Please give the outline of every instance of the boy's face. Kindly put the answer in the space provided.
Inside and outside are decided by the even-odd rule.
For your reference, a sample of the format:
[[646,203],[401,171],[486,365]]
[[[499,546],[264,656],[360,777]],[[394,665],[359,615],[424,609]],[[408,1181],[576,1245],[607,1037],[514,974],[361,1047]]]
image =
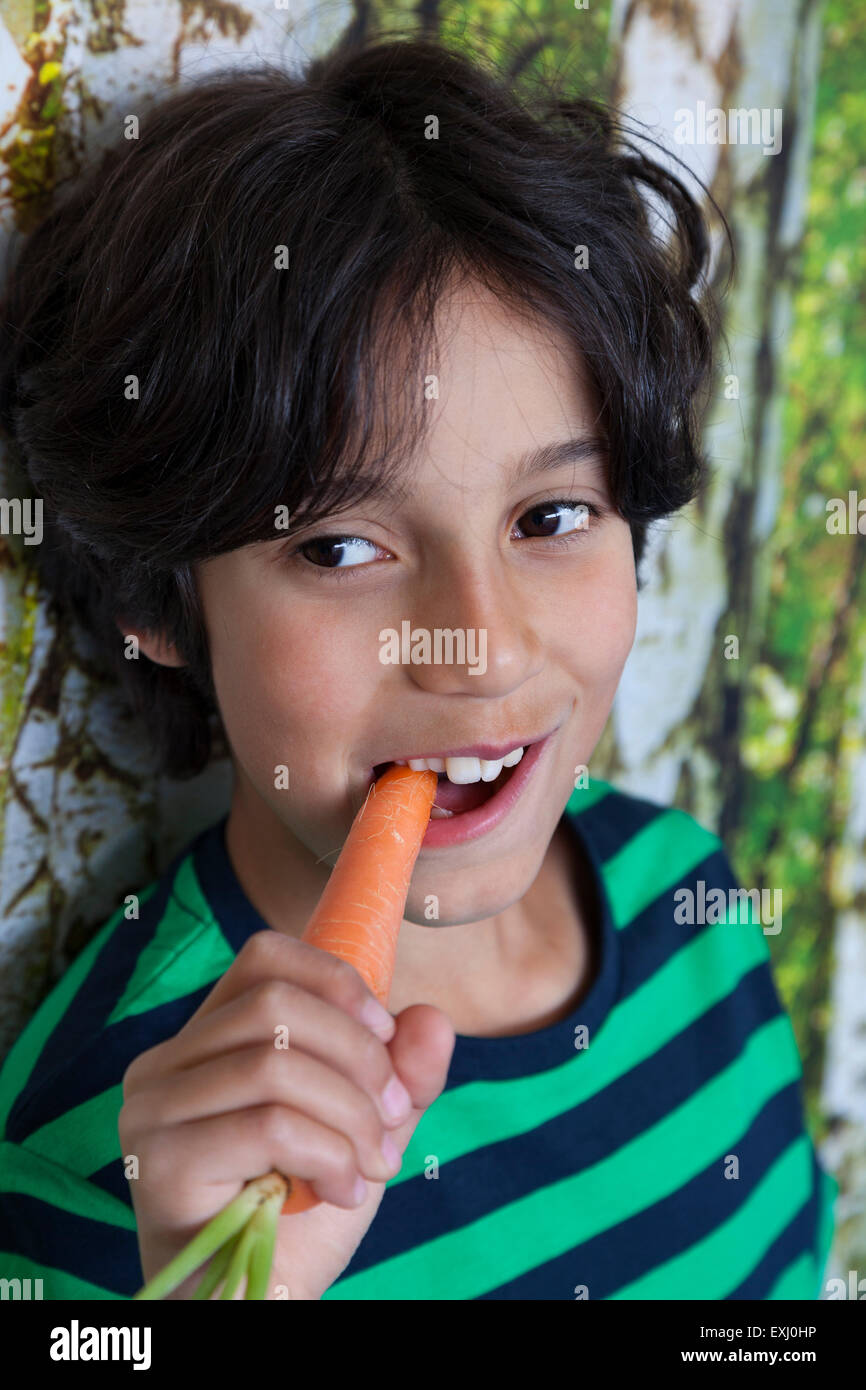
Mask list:
[[[587,764],[603,729],[636,628],[636,581],[629,525],[613,511],[603,466],[569,460],[511,481],[518,458],[531,449],[594,432],[595,403],[576,377],[578,365],[545,321],[531,331],[483,289],[472,287],[444,303],[438,398],[423,402],[431,420],[405,501],[365,502],[293,536],[242,548],[199,565],[197,576],[211,650],[215,690],[236,766],[234,811],[286,837],[287,848],[332,865],[378,764],[483,744],[510,748],[550,734],[514,807],[489,831],[458,843],[423,848],[416,866],[405,918],[425,925],[425,895],[439,897],[439,926],[487,918],[519,899],[535,878],[574,784],[576,765]],[[466,661],[384,662],[383,629],[404,630],[429,632],[432,655],[435,629],[464,630]]]

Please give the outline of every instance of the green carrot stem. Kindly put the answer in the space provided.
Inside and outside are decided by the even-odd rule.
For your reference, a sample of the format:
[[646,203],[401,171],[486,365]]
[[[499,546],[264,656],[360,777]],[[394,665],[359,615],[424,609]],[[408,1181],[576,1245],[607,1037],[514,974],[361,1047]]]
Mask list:
[[231,1300],[241,1280],[247,1271],[251,1251],[256,1241],[256,1230],[254,1224],[254,1217],[251,1216],[240,1232],[239,1238],[231,1257],[223,1286],[220,1295],[220,1300]]
[[194,1300],[208,1300],[222,1280],[240,1236],[239,1231],[222,1245],[210,1261],[204,1276],[195,1290],[192,1296]]
[[246,1184],[236,1198],[213,1217],[171,1261],[133,1296],[133,1301],[162,1299],[189,1277],[243,1227],[256,1207],[279,1190],[285,1195],[285,1180],[275,1173],[269,1173]]
[[247,1284],[245,1296],[246,1300],[263,1300],[267,1298],[267,1293],[280,1213],[284,1198],[282,1193],[276,1193],[273,1197],[268,1199],[257,1209],[250,1222],[256,1229],[256,1237],[249,1257]]

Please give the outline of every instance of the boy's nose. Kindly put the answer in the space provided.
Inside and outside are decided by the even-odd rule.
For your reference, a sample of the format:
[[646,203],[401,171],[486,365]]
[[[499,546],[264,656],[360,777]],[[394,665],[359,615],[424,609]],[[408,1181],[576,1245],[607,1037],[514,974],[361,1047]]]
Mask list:
[[503,574],[495,575],[462,565],[440,571],[427,594],[412,606],[411,630],[428,634],[427,651],[431,660],[410,664],[408,670],[415,684],[428,692],[442,694],[466,694],[491,698],[506,696],[542,670],[544,649],[536,627],[531,620],[532,607],[524,603],[519,591]]

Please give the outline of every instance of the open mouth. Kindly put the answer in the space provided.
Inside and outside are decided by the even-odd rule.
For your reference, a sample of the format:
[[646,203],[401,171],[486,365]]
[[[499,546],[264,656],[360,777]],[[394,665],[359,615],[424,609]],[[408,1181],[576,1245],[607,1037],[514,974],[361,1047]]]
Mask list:
[[[507,784],[520,764],[509,767],[503,767],[494,780],[485,782],[481,780],[462,784],[451,781],[445,772],[437,772],[438,784],[432,814],[433,820],[463,814],[476,809],[496,795]],[[382,763],[373,768],[374,781],[378,779],[391,763]]]
[[[434,803],[421,848],[432,851],[449,849],[485,837],[507,822],[511,823],[525,805],[529,787],[537,778],[536,770],[553,744],[558,725],[536,740],[513,747],[501,757],[486,759],[465,754],[390,760],[369,768],[370,787],[395,761],[419,770],[426,766],[437,774],[438,782]],[[488,745],[489,754],[497,751]]]

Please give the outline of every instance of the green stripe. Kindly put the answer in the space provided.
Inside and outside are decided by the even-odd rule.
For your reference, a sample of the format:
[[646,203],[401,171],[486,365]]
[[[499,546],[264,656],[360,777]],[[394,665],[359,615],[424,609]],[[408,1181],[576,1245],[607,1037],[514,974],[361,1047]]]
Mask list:
[[[588,1169],[530,1193],[454,1231],[450,1231],[354,1275],[339,1279],[323,1296],[330,1299],[474,1299],[522,1275],[665,1198],[737,1146],[761,1109],[779,1088],[800,1076],[799,1058],[788,1018],[780,1014],[751,1035],[740,1057],[659,1122]],[[580,1270],[577,1266],[568,1276],[580,1284]],[[683,1290],[669,1289],[668,1297],[683,1297]],[[448,1182],[447,1167],[438,1181]]]
[[737,987],[741,978],[764,959],[764,942],[760,933],[745,933],[724,921],[706,929],[672,957],[626,999],[615,1006],[585,1050],[568,1053],[561,1066],[514,1080],[470,1082],[445,1091],[422,1117],[407,1146],[400,1172],[386,1184],[390,1187],[425,1173],[427,1154],[438,1153],[445,1162],[530,1131],[598,1094],[653,1054]]
[[55,1163],[20,1146],[4,1141],[0,1146],[0,1192],[19,1193],[33,1197],[74,1215],[130,1230],[137,1230],[133,1211],[120,1199]]
[[120,1161],[120,1143],[118,1131],[118,1116],[123,1103],[123,1086],[121,1082],[83,1103],[73,1107],[27,1136],[22,1145],[27,1151],[55,1160],[62,1154],[63,1166],[84,1177],[96,1172],[113,1160]]
[[566,812],[575,815],[579,815],[596,804],[614,790],[611,784],[600,779],[591,778],[588,787],[574,788],[565,807]]
[[[741,1283],[809,1198],[812,1178],[812,1148],[808,1136],[804,1134],[794,1141],[772,1165],[738,1210],[712,1232],[687,1249],[616,1291],[611,1297],[615,1300],[631,1299],[652,1300],[675,1296],[682,1299],[723,1300]],[[810,1261],[806,1279],[796,1297],[805,1298],[804,1288],[812,1290],[814,1283],[814,1267]],[[717,1181],[728,1184],[733,1201],[737,1180],[725,1178],[720,1163]]]
[[[677,809],[671,809],[660,814],[635,835],[603,865],[603,875],[616,926],[624,927],[710,855],[722,848],[721,841],[687,814]],[[671,917],[676,906],[671,902]]]
[[[0,1250],[0,1277],[43,1280],[42,1296],[44,1301],[71,1300],[126,1300],[124,1296],[81,1279],[63,1270],[41,1264],[20,1254]],[[40,1301],[34,1298],[32,1302]]]
[[[18,1096],[26,1085],[46,1042],[59,1023],[89,973],[105,943],[113,931],[124,918],[124,908],[120,906],[76,958],[27,1024],[8,1054],[0,1076],[0,1135],[4,1134],[8,1115]],[[155,880],[138,894],[140,904],[145,902],[159,886]]]
[[812,1289],[814,1285],[815,1271],[814,1261],[809,1255],[804,1253],[785,1269],[773,1285],[767,1295],[767,1301],[784,1300],[813,1300],[813,1293],[803,1293],[804,1288]]
[[109,1025],[174,1001],[218,980],[234,961],[235,955],[223,934],[201,890],[190,853],[186,856],[178,868],[165,911],[151,940],[141,952],[131,979],[108,1020]]

